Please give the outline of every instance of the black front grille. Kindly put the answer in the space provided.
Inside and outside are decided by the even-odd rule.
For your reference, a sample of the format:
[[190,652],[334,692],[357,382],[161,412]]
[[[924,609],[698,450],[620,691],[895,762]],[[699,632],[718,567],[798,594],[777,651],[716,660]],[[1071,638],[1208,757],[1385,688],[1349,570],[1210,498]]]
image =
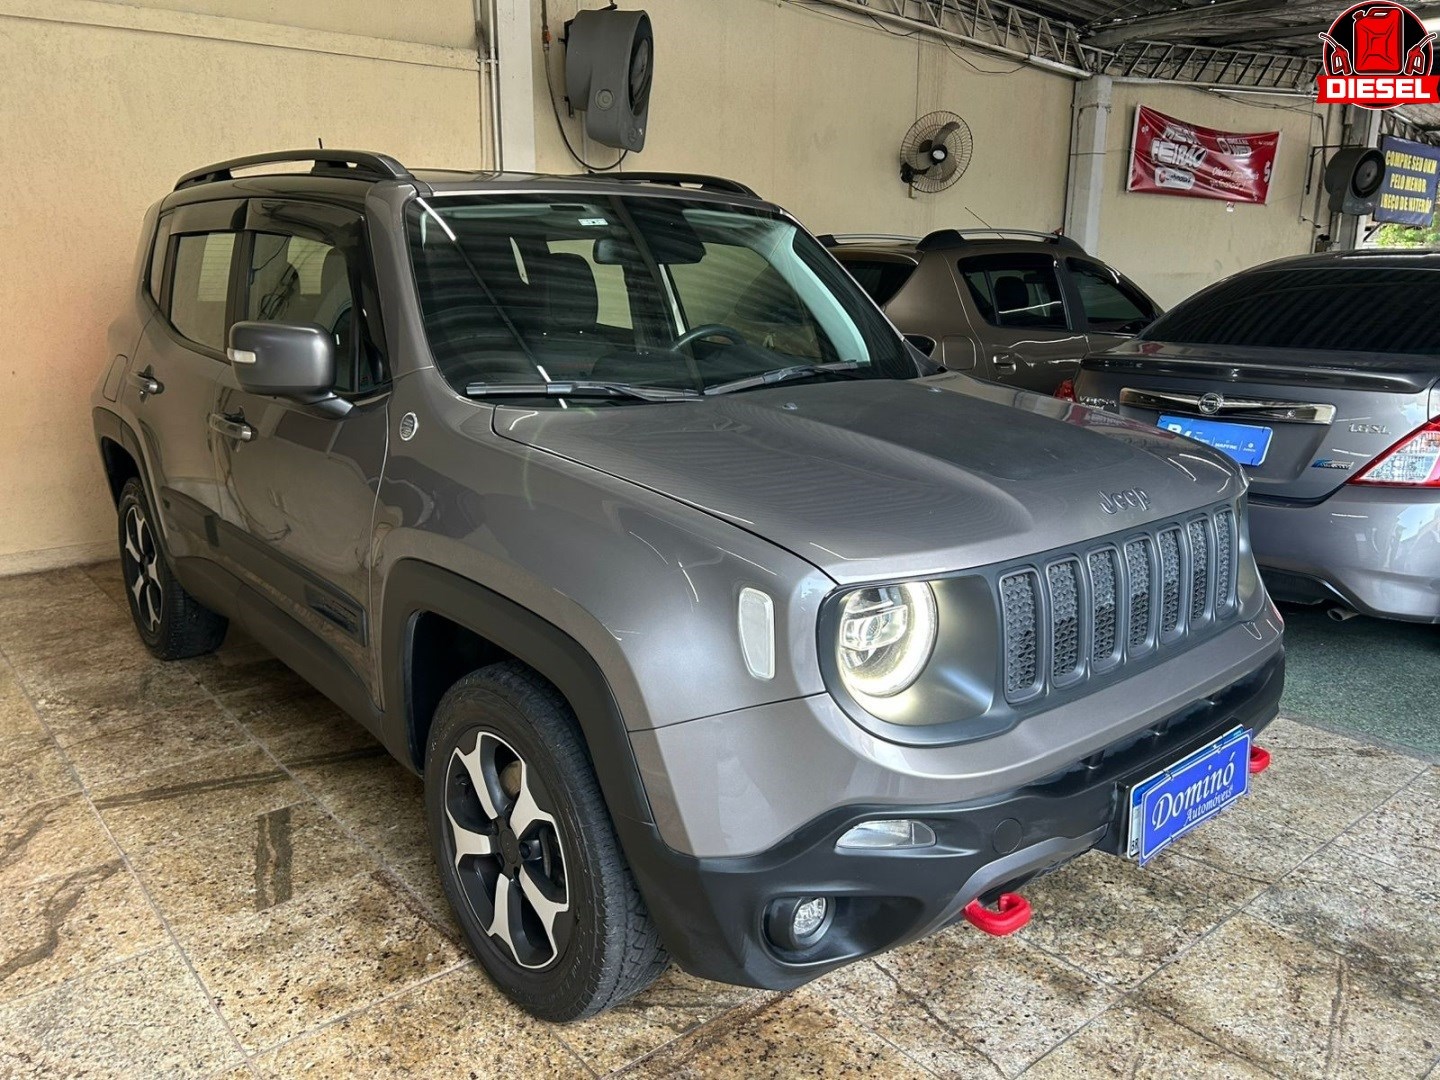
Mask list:
[[1033,699],[1050,689],[1067,687],[1209,629],[1236,613],[1236,517],[1229,507],[1177,521],[1164,523],[1083,550],[1051,556],[1035,565],[1014,567],[998,577],[1006,696],[1012,703]]
[[1038,672],[1038,579],[1034,571],[1027,570],[1007,576],[1001,583],[1001,596],[1004,622],[1007,628],[1005,647],[1006,693],[1008,697],[1023,696],[1039,685]]
[[1052,679],[1058,682],[1076,673],[1080,663],[1080,626],[1079,622],[1080,576],[1078,560],[1065,560],[1050,565],[1047,570],[1051,602],[1051,623],[1053,627],[1051,658]]
[[1126,549],[1129,592],[1128,647],[1133,651],[1142,648],[1147,642],[1150,632],[1150,598],[1153,591],[1154,564],[1153,543],[1148,537],[1127,542]]
[[1091,656],[1093,666],[1103,666],[1116,660],[1119,652],[1118,614],[1120,599],[1118,588],[1120,573],[1117,553],[1113,548],[1090,553],[1088,560],[1092,593],[1093,629]]

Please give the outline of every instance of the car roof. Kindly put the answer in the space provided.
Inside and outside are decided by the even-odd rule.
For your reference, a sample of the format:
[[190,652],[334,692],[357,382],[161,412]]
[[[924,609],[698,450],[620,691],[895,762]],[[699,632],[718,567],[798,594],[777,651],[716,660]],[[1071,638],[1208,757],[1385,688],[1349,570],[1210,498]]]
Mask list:
[[1271,272],[1279,270],[1310,269],[1323,267],[1440,269],[1440,250],[1423,248],[1367,248],[1355,250],[1334,251],[1293,256],[1259,264],[1239,273]]
[[903,256],[917,260],[930,251],[960,252],[978,254],[1030,253],[1063,251],[1074,256],[1087,254],[1075,240],[1061,235],[1022,229],[986,229],[940,229],[921,237],[886,234],[824,234],[819,239],[836,254],[873,254],[883,256]]
[[[547,192],[595,195],[642,194],[703,199],[720,203],[742,203],[778,210],[741,182],[703,174],[638,171],[612,173],[552,174],[446,169],[409,169],[393,158],[376,152],[317,149],[256,154],[211,164],[184,174],[164,201],[166,209],[189,202],[251,197],[302,196],[362,206],[366,195],[376,184],[409,184],[425,196],[462,193]],[[277,165],[286,167],[280,171],[235,173],[241,170],[268,169]],[[310,171],[292,171],[295,165],[312,164]]]

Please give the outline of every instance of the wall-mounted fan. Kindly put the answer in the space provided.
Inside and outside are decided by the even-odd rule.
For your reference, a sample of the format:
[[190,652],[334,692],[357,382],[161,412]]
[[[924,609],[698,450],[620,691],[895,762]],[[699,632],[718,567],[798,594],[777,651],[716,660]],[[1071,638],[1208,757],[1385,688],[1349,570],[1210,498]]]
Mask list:
[[900,153],[900,175],[902,180],[914,190],[924,193],[935,193],[951,186],[966,170],[973,152],[973,139],[969,127],[961,117],[948,111],[936,111],[923,116],[912,125],[902,142]]

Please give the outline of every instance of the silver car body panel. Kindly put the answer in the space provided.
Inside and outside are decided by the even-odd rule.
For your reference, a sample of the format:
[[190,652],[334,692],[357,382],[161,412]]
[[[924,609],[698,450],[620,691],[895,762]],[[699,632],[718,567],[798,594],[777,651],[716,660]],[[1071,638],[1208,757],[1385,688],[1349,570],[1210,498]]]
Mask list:
[[[1440,491],[1418,492],[1392,488],[1348,485],[1317,505],[1252,500],[1249,513],[1252,544],[1257,552],[1265,552],[1261,563],[1273,591],[1285,598],[1327,600],[1368,615],[1440,624]],[[1281,574],[1300,580],[1290,583]]]
[[[499,434],[656,491],[780,545],[843,584],[921,577],[985,565],[1097,537],[1239,495],[1243,481],[1222,456],[1164,432],[1109,418],[1080,406],[953,374],[928,380],[841,382],[795,388],[780,387],[702,402],[583,411],[497,409]],[[1115,512],[1106,493],[1136,490],[1145,493],[1146,506]]]
[[1005,734],[978,742],[936,747],[903,746],[875,737],[852,723],[829,695],[815,695],[631,735],[658,828],[670,847],[701,857],[742,855],[766,849],[827,810],[857,801],[896,806],[952,803],[983,798],[1037,781],[1229,685],[1281,651],[1282,622],[1268,601],[1261,615],[1193,648],[1182,661],[1165,664],[1114,683],[1073,703],[1030,716]]
[[1264,462],[1248,468],[1253,552],[1279,598],[1301,602],[1338,604],[1372,616],[1440,623],[1440,489],[1380,487],[1349,482],[1377,458],[1440,412],[1440,360],[1418,356],[1195,346],[1141,340],[1089,358],[1076,381],[1077,396],[1087,404],[1152,427],[1166,414],[1270,427],[1274,435]]

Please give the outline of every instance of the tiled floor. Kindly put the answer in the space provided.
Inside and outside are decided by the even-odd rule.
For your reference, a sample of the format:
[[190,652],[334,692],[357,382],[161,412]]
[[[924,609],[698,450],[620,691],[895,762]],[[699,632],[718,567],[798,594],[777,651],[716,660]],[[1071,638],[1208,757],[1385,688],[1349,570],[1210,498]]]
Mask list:
[[589,1076],[627,1068],[643,1076],[1209,1076],[1440,1077],[1440,767],[1285,720],[1266,737],[1276,761],[1249,800],[1144,869],[1094,854],[1028,889],[1037,916],[1017,937],[995,941],[963,927],[833,974],[793,994],[775,995],[701,982],[673,972],[635,1002],[591,1022],[560,1028],[533,1021],[503,1001],[460,948],[428,860],[419,785],[367,736],[256,647],[232,643],[214,657],[168,666],[151,661],[130,630],[113,565],[0,581],[0,1076],[300,1075]]

